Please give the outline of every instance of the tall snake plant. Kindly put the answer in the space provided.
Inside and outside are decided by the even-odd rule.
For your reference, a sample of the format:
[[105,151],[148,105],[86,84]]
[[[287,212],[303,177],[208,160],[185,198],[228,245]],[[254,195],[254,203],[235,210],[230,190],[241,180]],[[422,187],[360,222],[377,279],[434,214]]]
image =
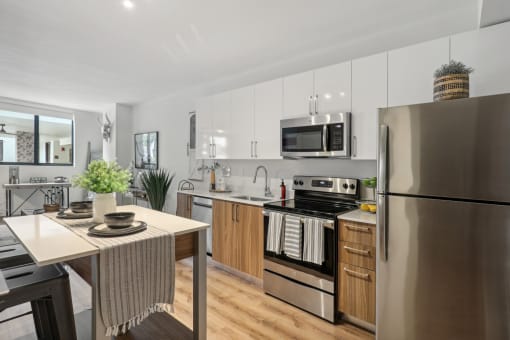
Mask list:
[[151,206],[155,210],[162,211],[166,200],[166,196],[175,174],[170,174],[167,170],[163,169],[157,170],[151,170],[141,173],[141,183],[146,193]]

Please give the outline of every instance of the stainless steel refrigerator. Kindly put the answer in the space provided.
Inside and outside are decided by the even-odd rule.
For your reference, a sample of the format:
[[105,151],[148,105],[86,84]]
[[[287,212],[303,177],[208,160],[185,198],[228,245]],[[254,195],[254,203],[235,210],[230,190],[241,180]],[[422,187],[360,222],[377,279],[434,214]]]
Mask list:
[[378,228],[376,334],[378,340],[510,339],[510,95],[500,95],[381,109],[379,113],[378,200]]

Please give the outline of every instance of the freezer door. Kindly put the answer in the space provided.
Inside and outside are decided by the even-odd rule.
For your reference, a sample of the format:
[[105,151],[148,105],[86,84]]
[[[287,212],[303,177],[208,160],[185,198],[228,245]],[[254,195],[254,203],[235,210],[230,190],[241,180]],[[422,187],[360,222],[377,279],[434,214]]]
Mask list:
[[502,202],[510,202],[510,140],[510,94],[499,95],[383,109],[380,110],[380,124],[388,126],[387,171],[387,191],[393,193],[410,194],[422,196],[451,197]]
[[387,234],[388,254],[387,261],[381,260],[378,252],[377,275],[376,333],[379,340],[445,340],[458,339],[469,340],[510,339],[510,206],[448,201],[436,199],[412,198],[389,195],[387,203]]

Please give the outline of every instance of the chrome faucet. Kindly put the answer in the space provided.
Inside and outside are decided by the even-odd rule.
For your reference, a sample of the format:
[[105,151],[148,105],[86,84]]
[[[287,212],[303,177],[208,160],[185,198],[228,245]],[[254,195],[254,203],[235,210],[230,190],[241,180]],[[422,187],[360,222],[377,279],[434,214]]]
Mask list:
[[253,183],[257,183],[256,182],[258,171],[259,169],[263,169],[265,173],[265,196],[268,197],[273,197],[273,195],[268,185],[268,173],[266,167],[261,165],[256,168],[255,177],[254,175]]

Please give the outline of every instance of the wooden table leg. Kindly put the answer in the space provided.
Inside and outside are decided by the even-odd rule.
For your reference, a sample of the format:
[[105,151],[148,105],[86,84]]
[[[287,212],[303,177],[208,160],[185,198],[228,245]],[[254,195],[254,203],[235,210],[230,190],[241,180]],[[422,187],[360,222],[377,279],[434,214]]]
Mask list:
[[195,244],[196,245],[193,260],[193,338],[196,340],[205,340],[207,336],[207,314],[206,316],[207,308],[207,281],[206,273],[207,268],[206,247],[206,229],[197,232]]
[[92,272],[92,330],[93,340],[101,340],[112,339],[112,337],[105,336],[106,328],[103,323],[100,310],[99,297],[99,255],[94,255],[96,256],[92,256],[91,262]]

